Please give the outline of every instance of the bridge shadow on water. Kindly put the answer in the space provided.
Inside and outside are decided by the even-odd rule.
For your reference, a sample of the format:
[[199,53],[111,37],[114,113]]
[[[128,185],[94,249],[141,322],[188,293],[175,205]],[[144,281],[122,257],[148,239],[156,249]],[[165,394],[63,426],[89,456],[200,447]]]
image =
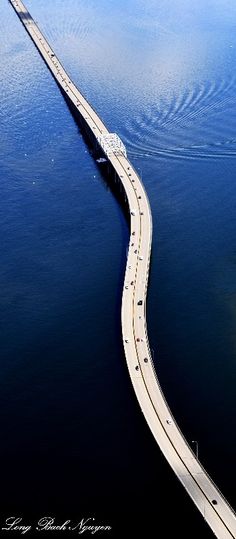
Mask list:
[[[118,212],[122,235],[122,254],[120,259],[119,276],[118,285],[115,294],[116,292],[116,317],[117,327],[120,327],[120,335],[121,333],[121,307],[122,293],[124,282],[124,276],[125,272],[130,231],[130,210],[126,194],[122,183],[119,177],[99,145],[94,134],[88,127],[86,122],[80,114],[77,108],[70,100],[66,93],[58,84],[60,90],[72,115],[80,133],[82,136],[86,144],[99,172],[99,176],[104,188],[112,193],[122,211]],[[124,353],[120,337],[118,334],[117,347],[119,347],[124,356]]]
[[128,225],[130,225],[130,214],[129,207],[125,191],[119,177],[99,145],[98,145],[96,137],[87,125],[86,121],[83,119],[78,110],[70,100],[67,95],[59,85],[60,90],[78,127],[81,134],[89,149],[90,153],[96,162],[98,168],[104,183],[105,187],[110,190],[121,206]]
[[19,15],[23,22],[32,21],[32,18],[30,14],[28,13],[30,12],[24,12],[21,10],[17,12],[19,13]]

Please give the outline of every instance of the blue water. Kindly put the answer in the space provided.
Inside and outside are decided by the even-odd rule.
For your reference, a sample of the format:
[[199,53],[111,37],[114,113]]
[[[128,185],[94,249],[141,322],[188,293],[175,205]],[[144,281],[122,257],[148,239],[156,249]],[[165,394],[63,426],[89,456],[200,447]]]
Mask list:
[[[95,515],[98,521],[112,524],[114,537],[131,536],[140,531],[143,537],[172,537],[209,539],[213,536],[163,458],[141,414],[132,389],[122,350],[120,328],[120,301],[129,231],[123,213],[90,153],[53,79],[8,2],[1,0],[1,34],[0,167],[1,189],[0,221],[1,239],[0,291],[1,377],[0,387],[1,461],[1,524],[6,516],[23,514],[31,521],[47,514],[76,519]],[[130,159],[141,174],[150,200],[154,227],[153,248],[148,305],[148,326],[157,372],[169,403],[188,440],[198,440],[200,459],[235,508],[235,473],[236,277],[236,191],[235,178],[236,150],[236,80],[235,71],[236,49],[236,5],[232,0],[163,2],[134,0],[115,2],[86,0],[27,0],[26,4],[73,79],[101,116],[110,130],[118,132],[126,145]]]

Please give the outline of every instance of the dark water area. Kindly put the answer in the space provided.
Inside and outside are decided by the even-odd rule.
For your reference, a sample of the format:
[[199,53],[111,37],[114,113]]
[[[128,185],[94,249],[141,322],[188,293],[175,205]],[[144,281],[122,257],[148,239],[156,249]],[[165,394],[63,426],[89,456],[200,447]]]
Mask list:
[[[129,231],[123,212],[90,152],[56,84],[8,2],[0,0],[1,20],[0,180],[1,184],[0,224],[1,244],[0,286],[0,424],[1,436],[0,529],[8,516],[21,516],[33,525],[42,516],[55,516],[59,525],[65,519],[96,518],[96,523],[112,525],[112,532],[100,534],[106,537],[130,537],[139,533],[143,537],[212,539],[213,535],[169,467],[156,444],[139,409],[129,378],[122,349],[120,325],[120,303]],[[135,0],[117,2],[86,0],[27,0],[26,4],[74,81],[102,117],[110,131],[118,133],[127,147],[129,158],[142,176],[150,201],[153,216],[154,234],[148,306],[148,330],[158,375],[169,404],[188,441],[198,440],[200,459],[231,504],[236,507],[235,482],[236,288],[236,148],[236,75],[236,4],[231,0],[163,2]]]

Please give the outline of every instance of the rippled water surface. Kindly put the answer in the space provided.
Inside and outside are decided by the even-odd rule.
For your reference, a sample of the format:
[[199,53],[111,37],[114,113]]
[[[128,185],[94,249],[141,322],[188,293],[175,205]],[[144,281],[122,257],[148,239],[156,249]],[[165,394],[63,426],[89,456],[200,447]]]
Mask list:
[[[120,330],[120,302],[128,236],[128,228],[120,207],[92,157],[52,77],[8,2],[0,0],[1,22],[0,178],[1,182],[0,226],[1,234],[0,296],[1,374],[1,518],[18,513],[32,520],[47,514],[77,519],[88,516],[113,525],[113,537],[134,536],[140,531],[143,537],[213,537],[162,456],[141,414],[132,389],[122,350]],[[110,130],[118,133],[126,145],[130,159],[141,174],[150,200],[154,226],[153,249],[148,306],[148,328],[157,371],[169,403],[188,440],[198,440],[200,459],[231,503],[236,508],[235,483],[236,274],[236,108],[236,32],[236,4],[232,0],[164,1],[27,0],[26,4],[74,81],[100,114]]]

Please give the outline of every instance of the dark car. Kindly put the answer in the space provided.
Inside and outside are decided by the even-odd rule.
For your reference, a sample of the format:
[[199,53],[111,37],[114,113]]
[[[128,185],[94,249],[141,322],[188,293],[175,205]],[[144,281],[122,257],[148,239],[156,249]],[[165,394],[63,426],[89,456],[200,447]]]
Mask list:
[[143,304],[143,301],[141,300],[139,300],[137,304],[138,306],[139,304],[139,306]]

